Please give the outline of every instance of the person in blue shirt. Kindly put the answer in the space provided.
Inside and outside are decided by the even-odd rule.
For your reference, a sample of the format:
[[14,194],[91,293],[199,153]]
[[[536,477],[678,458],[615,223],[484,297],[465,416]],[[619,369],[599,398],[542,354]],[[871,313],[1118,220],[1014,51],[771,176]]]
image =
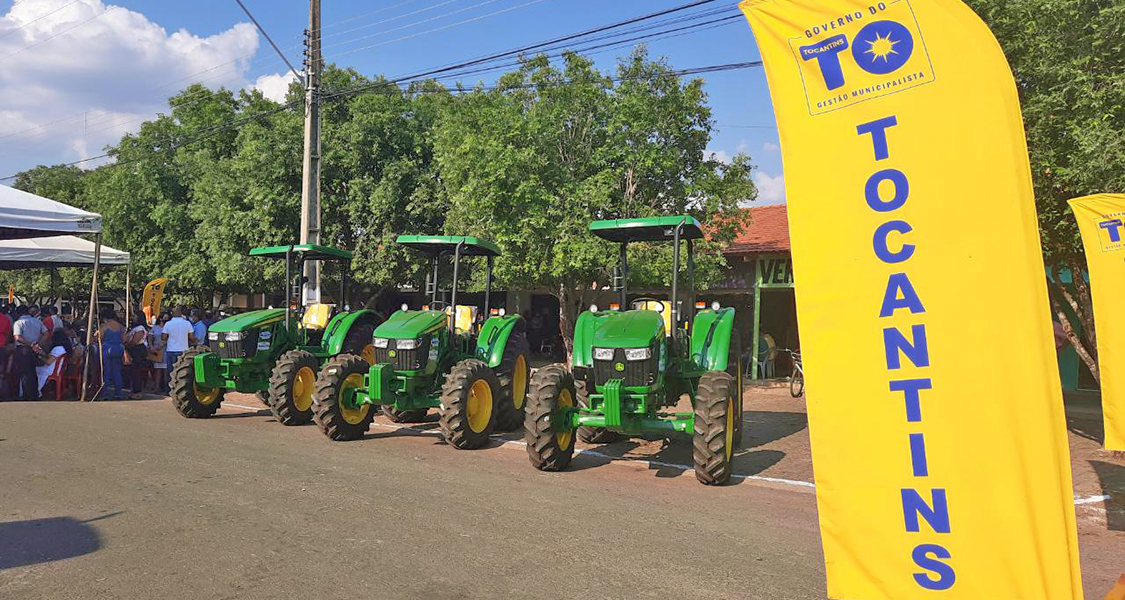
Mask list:
[[207,335],[208,325],[202,318],[202,312],[198,309],[192,309],[190,315],[190,319],[193,325],[193,334],[198,344],[207,344]]

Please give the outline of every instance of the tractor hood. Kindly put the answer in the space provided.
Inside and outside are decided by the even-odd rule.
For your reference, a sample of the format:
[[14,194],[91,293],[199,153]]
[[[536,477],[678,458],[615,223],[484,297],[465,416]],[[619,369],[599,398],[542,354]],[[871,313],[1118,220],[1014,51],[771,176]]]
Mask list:
[[661,315],[655,311],[645,310],[633,310],[621,313],[610,313],[598,324],[593,336],[593,346],[601,348],[640,348],[650,346],[655,338],[663,334],[664,321]]
[[412,339],[441,329],[447,325],[448,315],[442,311],[428,311],[397,311],[375,329],[374,337],[394,339]]
[[214,323],[208,328],[208,332],[239,332],[282,321],[285,317],[285,308],[275,309],[256,310],[232,316]]

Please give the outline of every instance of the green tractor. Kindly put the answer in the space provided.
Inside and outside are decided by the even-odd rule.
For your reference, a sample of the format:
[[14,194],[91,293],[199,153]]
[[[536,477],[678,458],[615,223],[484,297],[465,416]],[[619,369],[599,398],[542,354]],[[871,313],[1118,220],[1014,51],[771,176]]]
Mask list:
[[[686,216],[595,221],[589,226],[594,235],[620,244],[620,263],[614,278],[614,289],[620,293],[619,309],[601,311],[595,306],[577,318],[574,337],[573,367],[557,364],[538,369],[531,382],[526,411],[525,436],[531,465],[548,472],[565,469],[573,458],[575,437],[587,443],[608,443],[625,436],[635,436],[651,432],[692,432],[695,475],[706,485],[722,484],[730,480],[733,451],[742,441],[742,370],[739,336],[734,328],[735,310],[716,307],[694,313],[694,241],[705,237],[698,220]],[[670,301],[637,297],[627,311],[628,243],[633,242],[667,242],[674,243]],[[682,240],[687,246],[688,310],[686,317],[678,300]],[[691,397],[692,412],[673,412],[684,393]]]
[[278,421],[286,425],[299,425],[311,422],[316,374],[326,360],[343,352],[373,358],[371,336],[378,322],[377,314],[369,310],[345,311],[328,304],[315,304],[302,308],[299,301],[305,261],[332,261],[342,263],[340,302],[346,306],[347,266],[353,257],[350,252],[322,246],[294,245],[251,249],[250,256],[283,259],[286,265],[286,307],[250,311],[214,323],[209,329],[206,345],[186,351],[174,366],[170,376],[171,398],[180,415],[190,418],[207,418],[216,413],[227,390],[256,394],[269,408]]
[[[501,254],[499,248],[489,241],[463,236],[399,236],[396,241],[429,257],[433,276],[426,281],[431,303],[422,310],[408,310],[405,305],[374,330],[374,363],[348,353],[332,359],[322,369],[317,380],[314,419],[328,438],[339,441],[361,438],[368,430],[379,407],[392,422],[423,422],[430,408],[439,408],[439,422],[445,441],[457,449],[474,449],[486,445],[493,430],[509,431],[521,427],[530,374],[529,362],[530,352],[524,320],[519,315],[490,314],[493,260]],[[482,319],[473,318],[472,307],[457,305],[461,258],[467,257],[485,257],[488,265]],[[452,283],[448,305],[439,300],[438,278],[440,258],[448,254],[452,260]]]

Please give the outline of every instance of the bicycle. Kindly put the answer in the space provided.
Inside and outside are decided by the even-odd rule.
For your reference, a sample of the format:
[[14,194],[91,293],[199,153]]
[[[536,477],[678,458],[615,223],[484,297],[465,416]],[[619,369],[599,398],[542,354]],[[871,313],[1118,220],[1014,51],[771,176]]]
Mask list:
[[793,370],[790,379],[790,392],[792,397],[797,398],[801,397],[804,391],[804,374],[801,359],[800,351],[788,350],[783,351],[788,353],[793,363]]

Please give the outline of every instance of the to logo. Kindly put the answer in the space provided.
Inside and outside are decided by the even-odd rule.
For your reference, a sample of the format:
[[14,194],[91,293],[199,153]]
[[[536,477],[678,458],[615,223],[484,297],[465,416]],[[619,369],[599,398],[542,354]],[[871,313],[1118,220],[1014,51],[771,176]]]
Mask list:
[[[850,53],[856,65],[866,72],[875,75],[886,75],[894,72],[906,65],[914,50],[913,36],[907,28],[899,23],[887,19],[870,23],[862,28],[853,40]],[[845,78],[839,55],[850,47],[845,35],[837,35],[817,44],[800,48],[801,57],[806,61],[816,60],[820,69],[826,86],[831,91],[845,86]]]
[[1098,230],[1098,236],[1101,243],[1103,252],[1118,251],[1125,250],[1125,230],[1125,222],[1114,213],[1113,215],[1105,215],[1097,222]]
[[824,23],[810,24],[789,41],[799,68],[811,115],[815,115],[844,108],[850,105],[905,90],[934,80],[934,70],[917,21],[908,0],[896,0],[889,2],[880,2],[863,10],[858,10]]
[[1099,222],[1099,228],[1106,230],[1108,233],[1110,243],[1116,243],[1121,242],[1121,228],[1125,225],[1121,219],[1113,219]]

